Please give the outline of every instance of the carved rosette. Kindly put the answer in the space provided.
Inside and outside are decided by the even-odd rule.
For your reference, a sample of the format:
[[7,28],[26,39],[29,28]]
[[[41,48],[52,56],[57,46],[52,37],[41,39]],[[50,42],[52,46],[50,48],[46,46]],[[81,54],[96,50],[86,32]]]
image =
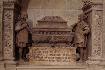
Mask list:
[[14,18],[13,20],[14,14],[14,3],[12,2],[4,2],[3,5],[3,49],[4,53],[3,53],[4,55],[4,59],[13,59],[13,45],[14,47],[13,42],[13,37],[14,31],[13,33],[14,27],[13,28],[14,24],[13,25],[14,21]]

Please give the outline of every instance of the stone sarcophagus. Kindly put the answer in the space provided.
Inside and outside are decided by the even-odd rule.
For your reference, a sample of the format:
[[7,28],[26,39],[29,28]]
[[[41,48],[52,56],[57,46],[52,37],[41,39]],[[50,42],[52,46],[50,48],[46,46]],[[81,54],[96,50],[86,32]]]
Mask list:
[[76,50],[73,46],[72,48],[72,43],[73,33],[69,27],[67,25],[67,21],[63,20],[61,17],[57,16],[46,16],[40,20],[38,20],[38,23],[34,29],[33,27],[32,36],[32,41],[33,39],[32,48],[31,46],[29,55],[30,59],[30,63],[32,64],[36,64],[51,65],[57,64],[60,65],[60,63],[68,65],[69,64],[71,64],[76,61],[75,57],[76,59],[75,53],[76,55]]
[[57,45],[55,44],[62,44],[60,45],[64,44],[65,46],[70,45],[71,40],[72,42],[73,33],[69,27],[68,29],[67,22],[68,21],[63,20],[61,17],[57,16],[47,16],[45,17],[40,20],[38,20],[38,23],[36,27],[34,29],[33,27],[32,39],[34,43],[33,42],[33,46],[37,44],[41,44],[39,45],[44,44],[52,45],[51,44]]

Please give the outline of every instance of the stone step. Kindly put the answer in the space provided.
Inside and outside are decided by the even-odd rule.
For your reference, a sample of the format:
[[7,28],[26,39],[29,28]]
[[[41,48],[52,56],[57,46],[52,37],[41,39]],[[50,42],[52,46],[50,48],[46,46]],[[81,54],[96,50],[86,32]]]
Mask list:
[[81,65],[65,65],[67,66],[63,65],[58,65],[60,66],[56,65],[57,66],[54,65],[50,66],[52,65],[48,65],[44,66],[46,65],[43,66],[31,65],[30,65],[21,65],[17,66],[16,70],[86,70],[87,68],[87,66]]
[[5,70],[4,62],[0,61],[0,70]]

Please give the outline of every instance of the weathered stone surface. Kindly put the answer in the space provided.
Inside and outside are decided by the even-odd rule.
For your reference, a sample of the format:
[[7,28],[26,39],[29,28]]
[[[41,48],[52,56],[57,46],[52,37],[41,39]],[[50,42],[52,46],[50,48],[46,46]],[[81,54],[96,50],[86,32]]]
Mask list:
[[5,70],[16,70],[16,65],[14,64],[6,64],[5,66]]
[[82,65],[77,65],[79,66],[75,65],[66,65],[62,66],[64,65],[58,66],[60,65],[50,66],[51,65],[47,66],[42,66],[28,65],[19,65],[17,68],[17,70],[86,70],[86,67],[88,66]]
[[[50,15],[52,16],[56,15],[54,16],[60,16],[65,18],[63,19],[67,19],[69,25],[71,25],[78,21],[77,18],[78,14],[82,13],[80,12],[82,11],[77,9],[80,9],[80,2],[82,5],[82,0],[31,0],[28,11],[29,17],[33,22],[34,26],[37,24],[37,20],[38,20],[44,16]],[[98,11],[94,12],[92,13],[97,14],[95,16],[91,17],[90,22],[93,18],[96,23],[92,23],[93,31],[95,31],[93,35],[94,37],[94,35],[96,36],[92,39],[95,40],[98,40],[96,41],[95,42],[95,43],[94,42],[93,40],[92,42],[94,44],[93,47],[92,49],[91,47],[91,43],[89,46],[90,50],[89,48],[89,57],[92,53],[94,55],[96,59],[97,58],[98,55],[100,57],[102,54],[102,57],[105,57],[105,37],[104,39],[105,35],[105,23],[102,23],[104,24],[100,25],[100,22],[101,24],[100,19],[95,19],[97,18],[101,18],[102,19],[103,17],[103,21],[102,22],[105,22],[105,16],[103,16],[99,17],[101,15],[105,15],[105,13],[102,13],[105,11],[105,5],[103,7],[103,12],[99,12],[99,10],[102,8],[98,7]],[[16,67],[17,69],[18,70],[74,70],[72,69],[77,70],[105,70],[105,66],[100,66],[101,62],[104,62],[99,59],[97,59],[95,60],[99,60],[101,61],[99,65],[88,65],[85,67],[83,67],[83,65],[79,67],[71,66],[54,66],[56,67],[52,66],[34,66],[36,65],[31,66],[33,65],[27,66],[28,65],[24,66],[19,66],[15,67],[13,64],[13,66],[9,65],[8,64],[6,70],[15,70]],[[95,0],[90,0],[92,1],[102,3],[102,1],[103,1],[103,4],[105,4],[105,1],[105,0]],[[0,62],[1,63],[0,70],[4,70],[4,62],[3,64]],[[14,52],[10,49],[13,47],[9,47],[9,49],[5,49],[11,51],[12,52],[8,52],[10,53],[12,53]],[[100,32],[100,27],[102,27],[102,32]],[[3,1],[12,1],[14,0],[4,0]],[[101,49],[97,47],[99,46],[101,45]],[[97,32],[97,26],[99,30]],[[90,44],[91,40],[90,38],[89,42]],[[100,36],[96,35],[99,33]],[[93,14],[91,13],[90,13],[91,16]],[[9,53],[7,52],[5,53],[8,54]],[[89,17],[90,19],[90,16],[88,16]],[[0,19],[2,20],[1,17]],[[93,56],[93,58],[94,60],[94,57]],[[0,2],[2,1],[0,0]],[[99,37],[99,41],[98,39]],[[101,41],[100,39],[101,37]]]
[[58,46],[54,47],[42,47],[38,46],[40,47],[33,47],[30,49],[29,56],[29,62],[30,64],[41,65],[69,65],[77,63],[76,62],[76,48],[72,47],[56,47]]
[[68,65],[64,66],[66,65],[62,66],[63,65],[59,66],[58,65],[54,66],[49,66],[51,65],[47,66],[42,66],[28,65],[19,65],[17,68],[17,70],[104,70],[105,68],[105,66],[93,65],[79,64],[80,65],[76,64],[78,65]]
[[68,21],[66,21],[59,16],[47,16],[43,17],[40,21],[39,19],[38,22],[37,26],[32,29],[32,39],[33,41],[32,46],[36,45],[40,46],[40,47],[44,45],[44,46],[48,47],[46,46],[50,47],[48,46],[52,47],[50,46],[56,46],[54,47],[58,46],[59,47],[60,45],[60,48],[63,44],[63,48],[64,47],[68,46],[71,47],[71,42],[73,38],[73,34],[72,30],[68,27],[67,22]]
[[3,61],[0,61],[0,70],[5,70],[4,63]]
[[89,63],[93,62],[92,63],[98,64],[102,63],[100,62],[102,59],[102,42],[103,38],[102,40],[103,34],[102,30],[103,32],[103,26],[102,28],[103,24],[103,6],[102,2],[92,1],[89,2],[89,1],[90,0],[84,2],[84,4],[83,8],[82,8],[84,13],[82,14],[86,15],[86,19],[85,17],[86,22],[88,22],[91,28],[91,32],[89,36],[88,47],[89,45],[88,49],[90,49],[88,57],[91,62],[89,62]]
[[35,26],[38,28],[67,28],[67,21],[62,18],[63,17],[57,16],[46,16],[42,18],[43,19],[38,20],[38,24]]
[[81,9],[82,3],[82,1],[80,0],[43,0],[45,1],[41,0],[30,0],[28,11],[29,18],[33,21],[33,27],[35,27],[37,23],[37,19],[38,20],[45,16],[60,16],[64,18],[64,19],[68,21],[68,25],[71,25],[77,22],[78,20],[78,16],[77,18],[78,14],[82,13]]

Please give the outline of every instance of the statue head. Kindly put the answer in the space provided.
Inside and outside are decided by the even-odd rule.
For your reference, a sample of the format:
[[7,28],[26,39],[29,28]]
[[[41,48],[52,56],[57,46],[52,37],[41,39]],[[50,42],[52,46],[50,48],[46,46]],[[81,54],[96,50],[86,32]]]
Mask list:
[[28,14],[25,12],[21,12],[21,16],[20,16],[22,20],[26,20],[25,21],[28,19]]
[[84,14],[80,14],[78,17],[79,22],[83,21],[86,22],[88,21],[86,21],[88,17],[88,16]]
[[82,15],[81,13],[78,17],[79,22],[80,21],[83,21],[84,17],[83,13]]

